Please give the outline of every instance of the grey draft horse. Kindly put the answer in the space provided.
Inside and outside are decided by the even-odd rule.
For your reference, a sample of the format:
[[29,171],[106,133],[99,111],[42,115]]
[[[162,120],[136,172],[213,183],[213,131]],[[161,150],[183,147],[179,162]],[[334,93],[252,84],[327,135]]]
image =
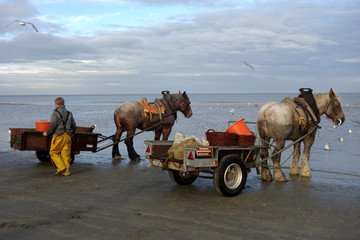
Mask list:
[[161,103],[165,106],[164,116],[160,120],[160,114],[156,114],[146,115],[144,111],[144,107],[139,101],[129,101],[124,103],[114,111],[114,120],[116,127],[116,132],[113,139],[114,143],[112,151],[112,156],[114,160],[119,160],[121,157],[119,150],[118,142],[121,138],[122,133],[126,131],[127,133],[125,141],[130,159],[135,161],[140,159],[140,157],[136,152],[133,146],[133,138],[135,134],[135,130],[137,129],[149,131],[155,131],[155,140],[160,140],[162,134],[162,140],[167,140],[170,134],[175,121],[177,118],[177,111],[182,112],[186,118],[190,118],[192,115],[192,110],[190,106],[190,101],[186,93],[186,92],[176,94],[172,94],[168,91],[162,91],[163,98],[159,99]]
[[[309,118],[306,123],[306,129],[299,128],[299,116],[292,105],[282,102],[269,102],[262,106],[259,112],[257,121],[259,134],[260,138],[268,142],[272,139],[275,141],[275,147],[273,153],[276,153],[280,149],[284,148],[286,140],[290,140],[295,141],[313,129],[317,124]],[[291,165],[289,175],[301,175],[301,177],[311,177],[311,173],[309,165],[310,153],[311,147],[315,139],[316,129],[301,141],[294,145],[293,156],[293,160]],[[341,99],[339,95],[335,93],[331,90],[327,93],[318,93],[313,96],[318,110],[318,122],[321,115],[325,114],[327,118],[331,119],[336,125],[344,124],[345,118],[341,105]],[[280,162],[281,152],[275,156],[272,157],[273,163],[273,173],[275,181],[286,181],[286,178],[281,168]],[[268,166],[268,162],[264,161],[261,168],[262,179],[265,181],[272,181],[272,176]],[[301,168],[299,168],[300,146],[302,141],[304,144],[304,148],[301,161]],[[266,158],[269,154],[267,150],[262,150],[262,158]],[[267,146],[268,144],[264,142],[261,144]]]

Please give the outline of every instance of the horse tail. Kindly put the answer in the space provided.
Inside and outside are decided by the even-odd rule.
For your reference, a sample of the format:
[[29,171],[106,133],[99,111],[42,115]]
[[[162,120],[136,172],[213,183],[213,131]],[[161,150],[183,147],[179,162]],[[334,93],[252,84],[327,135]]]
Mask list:
[[116,109],[114,112],[114,122],[117,129],[119,128],[121,124],[120,123],[119,116],[118,115],[119,109]]

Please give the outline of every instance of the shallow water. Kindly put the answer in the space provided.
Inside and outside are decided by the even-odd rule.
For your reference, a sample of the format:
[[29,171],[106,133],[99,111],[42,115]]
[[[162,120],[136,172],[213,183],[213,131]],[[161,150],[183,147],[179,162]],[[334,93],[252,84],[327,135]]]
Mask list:
[[[333,124],[323,116],[320,124],[322,128],[318,131],[315,142],[311,151],[310,165],[312,173],[311,183],[328,183],[342,185],[358,185],[360,181],[360,124],[353,121],[360,121],[360,93],[352,94],[346,93],[341,95],[346,121],[342,126],[333,129]],[[192,104],[193,116],[187,120],[180,112],[170,138],[173,139],[174,131],[189,135],[193,135],[200,138],[205,136],[205,132],[209,129],[213,129],[217,131],[226,131],[229,121],[236,121],[243,118],[249,122],[255,122],[261,105],[269,101],[279,101],[287,96],[294,97],[298,94],[188,94]],[[113,113],[117,106],[125,101],[134,100],[140,100],[145,96],[149,101],[162,96],[158,95],[65,95],[66,106],[74,115],[78,126],[89,126],[96,124],[95,132],[108,136],[114,133]],[[34,128],[34,122],[49,119],[54,107],[52,103],[57,96],[0,96],[0,110],[3,120],[0,124],[0,152],[15,151],[9,148],[8,128]],[[111,155],[111,148],[95,153],[84,152],[76,156],[76,162],[85,164],[89,162],[98,166],[112,164]],[[146,132],[134,138],[135,148],[140,155],[144,156],[145,149],[144,140],[153,139],[153,132]],[[291,162],[291,150],[287,150],[281,155],[285,173],[288,177],[288,168]],[[124,158],[128,162],[126,149],[124,144],[120,144],[120,150]],[[149,163],[145,160],[138,163],[137,167],[149,167]],[[252,172],[249,176],[249,182],[253,177],[257,181],[259,176]],[[248,124],[251,131],[256,132],[255,124]],[[327,142],[330,146],[331,151],[325,151],[324,147]],[[23,161],[37,161],[34,156]],[[234,115],[229,112],[232,107],[235,111]],[[122,163],[117,163],[120,168]],[[351,128],[352,133],[348,133]],[[338,140],[343,137],[343,141]],[[29,156],[34,153],[29,152]],[[289,156],[290,160],[286,161]]]

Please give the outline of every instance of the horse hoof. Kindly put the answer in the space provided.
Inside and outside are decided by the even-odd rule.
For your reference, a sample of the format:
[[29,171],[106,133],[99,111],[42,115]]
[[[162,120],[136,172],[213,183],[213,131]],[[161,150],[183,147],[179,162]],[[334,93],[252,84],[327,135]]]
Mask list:
[[289,176],[299,176],[300,175],[299,172],[291,172],[290,171]]
[[277,182],[287,182],[287,180],[285,176],[283,177],[281,177],[274,180]]
[[311,173],[307,174],[302,174],[301,177],[304,178],[311,178]]
[[141,159],[139,155],[135,156],[130,157],[131,161],[141,161]]
[[268,182],[273,180],[272,178],[271,171],[270,173],[269,169],[265,168],[262,168],[261,171],[262,179],[263,181],[267,181]]
[[300,171],[300,173],[301,177],[305,178],[309,178],[311,177],[311,173],[310,168],[308,168],[302,167]]
[[290,169],[289,175],[292,176],[296,176],[300,174],[300,173],[299,169]]
[[262,180],[265,181],[269,182],[273,180],[271,174],[262,174]]
[[272,177],[262,177],[262,180],[266,182],[270,182],[273,181]]
[[287,182],[287,180],[285,174],[284,174],[281,172],[277,172],[275,173],[274,174],[274,178],[276,182]]
[[114,157],[113,155],[113,160],[121,160],[121,155],[115,155]]

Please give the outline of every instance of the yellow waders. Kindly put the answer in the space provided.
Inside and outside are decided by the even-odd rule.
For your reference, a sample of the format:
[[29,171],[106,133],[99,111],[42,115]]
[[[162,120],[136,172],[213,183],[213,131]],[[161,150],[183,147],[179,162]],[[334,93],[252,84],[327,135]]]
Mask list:
[[57,136],[53,135],[51,143],[50,152],[49,152],[51,157],[53,161],[57,167],[57,171],[59,172],[65,169],[67,170],[62,174],[66,176],[70,175],[70,171],[71,151],[71,137],[66,133],[63,134],[59,136]]

